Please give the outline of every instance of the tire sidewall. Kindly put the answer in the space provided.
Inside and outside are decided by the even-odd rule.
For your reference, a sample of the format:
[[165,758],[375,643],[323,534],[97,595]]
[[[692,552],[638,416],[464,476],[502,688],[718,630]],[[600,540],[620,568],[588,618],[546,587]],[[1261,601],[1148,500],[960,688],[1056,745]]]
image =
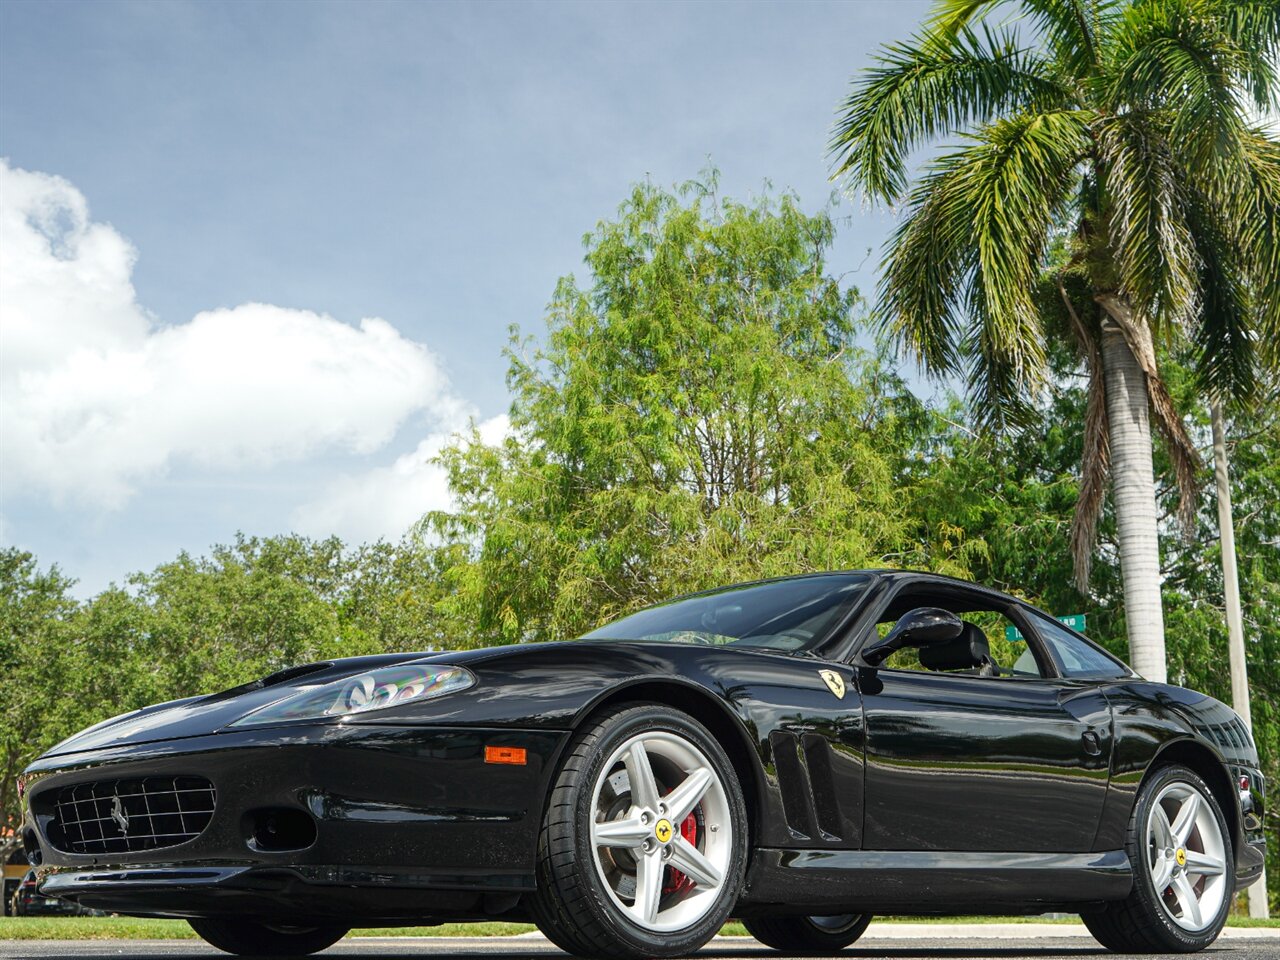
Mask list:
[[[1134,871],[1135,893],[1173,949],[1198,950],[1216,940],[1226,922],[1233,899],[1235,871],[1233,838],[1217,800],[1203,780],[1190,769],[1179,765],[1170,765],[1159,769],[1144,786],[1135,805],[1129,852]],[[1146,825],[1153,804],[1163,787],[1176,782],[1185,784],[1197,790],[1215,818],[1224,841],[1224,859],[1225,881],[1228,892],[1213,922],[1199,932],[1186,931],[1170,917],[1154,887],[1146,847]]]
[[300,929],[296,932],[279,929],[260,921],[224,917],[208,919],[192,919],[187,922],[202,939],[221,950],[243,956],[304,956],[327,949],[349,932],[347,927],[325,926]]
[[[720,745],[708,731],[693,718],[666,706],[646,705],[626,710],[605,719],[596,728],[601,735],[578,783],[574,799],[572,847],[586,877],[586,885],[595,908],[593,912],[611,933],[641,953],[673,954],[697,949],[720,929],[735,904],[745,870],[747,831],[745,804],[737,775]],[[594,789],[606,761],[623,742],[639,734],[661,731],[686,737],[706,757],[723,786],[728,800],[734,837],[729,864],[718,900],[699,921],[681,930],[666,932],[649,931],[639,926],[618,909],[597,870],[590,830]]]
[[813,916],[791,916],[745,919],[744,924],[750,934],[762,943],[784,953],[801,954],[831,955],[839,953],[859,939],[873,918],[872,914],[861,914],[837,932],[815,925]]
[[813,917],[802,918],[806,931],[806,939],[816,947],[839,950],[850,945],[860,938],[872,919],[872,914],[859,914],[848,924],[838,930],[832,930],[822,927],[815,923]]

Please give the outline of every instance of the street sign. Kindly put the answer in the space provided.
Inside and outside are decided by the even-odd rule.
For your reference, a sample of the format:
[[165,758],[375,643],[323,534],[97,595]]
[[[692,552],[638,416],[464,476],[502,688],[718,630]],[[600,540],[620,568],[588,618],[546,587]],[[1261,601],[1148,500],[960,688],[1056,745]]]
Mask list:
[[[1073,630],[1083,633],[1086,626],[1086,615],[1082,613],[1055,617],[1057,620]],[[1010,625],[1005,628],[1005,637],[1007,641],[1013,643],[1024,642],[1025,638],[1017,627]]]

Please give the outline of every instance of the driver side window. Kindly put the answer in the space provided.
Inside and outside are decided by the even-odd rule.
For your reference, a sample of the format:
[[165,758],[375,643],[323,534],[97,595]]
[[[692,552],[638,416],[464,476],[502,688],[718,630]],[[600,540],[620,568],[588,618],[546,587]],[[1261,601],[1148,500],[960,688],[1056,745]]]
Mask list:
[[905,611],[904,607],[935,606],[955,612],[965,624],[965,632],[958,640],[935,646],[897,649],[882,665],[889,669],[1021,679],[1041,679],[1044,674],[1035,654],[1015,628],[1015,624],[1003,613],[994,609],[968,610],[969,604],[951,602],[936,597],[912,596],[905,602],[895,602],[876,626],[880,638],[885,637]]

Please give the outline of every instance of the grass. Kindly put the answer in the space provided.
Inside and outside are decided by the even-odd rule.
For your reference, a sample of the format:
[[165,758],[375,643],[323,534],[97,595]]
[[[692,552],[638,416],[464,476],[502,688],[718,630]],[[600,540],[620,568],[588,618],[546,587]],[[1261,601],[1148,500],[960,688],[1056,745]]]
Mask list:
[[[0,917],[0,940],[152,940],[193,939],[196,935],[183,920],[151,920],[122,917],[48,917],[16,918]],[[527,924],[491,922],[487,923],[455,923],[426,927],[360,929],[352,933],[356,936],[421,936],[444,937],[509,936],[534,931],[534,926]],[[957,921],[975,923],[1076,923],[1075,918],[1053,919],[1038,917],[1015,916],[958,918],[940,917],[877,917],[877,922],[948,923]],[[1280,928],[1280,918],[1264,920],[1232,916],[1228,922],[1228,926]],[[726,924],[721,933],[730,936],[747,935],[741,923]]]
[[1231,916],[1228,921],[1228,925],[1235,927],[1258,928],[1280,928],[1280,916],[1272,917],[1268,919]]
[[[112,917],[0,917],[0,940],[153,940],[193,939],[197,936],[185,921]],[[358,936],[428,936],[449,937],[508,936],[532,931],[537,928],[529,924],[492,922],[488,923],[454,923],[428,927],[374,928],[355,931]]]

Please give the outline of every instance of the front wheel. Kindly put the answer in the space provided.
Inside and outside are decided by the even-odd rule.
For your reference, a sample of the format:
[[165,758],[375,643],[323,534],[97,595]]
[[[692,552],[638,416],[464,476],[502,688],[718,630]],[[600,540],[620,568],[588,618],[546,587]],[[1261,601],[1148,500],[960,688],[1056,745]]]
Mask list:
[[1203,780],[1187,767],[1172,765],[1158,769],[1141,789],[1131,817],[1126,846],[1133,872],[1134,885],[1127,899],[1109,904],[1103,911],[1081,915],[1088,929],[1102,945],[1116,952],[1194,952],[1205,948],[1217,938],[1228,915],[1235,878],[1233,849],[1226,822],[1218,804]]
[[836,916],[757,918],[743,920],[744,926],[753,937],[768,946],[790,955],[825,955],[838,953],[856,941],[866,929],[873,916],[869,914],[847,914]]
[[745,868],[746,818],[744,799],[732,765],[714,737],[694,718],[665,706],[646,704],[615,709],[599,717],[575,737],[553,787],[539,840],[536,890],[530,908],[538,927],[554,944],[575,955],[620,960],[682,956],[697,950],[717,932],[737,900]]
[[332,926],[308,927],[269,924],[233,918],[188,919],[189,924],[201,938],[217,949],[240,956],[275,957],[294,957],[312,954],[324,950],[338,941],[348,932],[348,928]]

